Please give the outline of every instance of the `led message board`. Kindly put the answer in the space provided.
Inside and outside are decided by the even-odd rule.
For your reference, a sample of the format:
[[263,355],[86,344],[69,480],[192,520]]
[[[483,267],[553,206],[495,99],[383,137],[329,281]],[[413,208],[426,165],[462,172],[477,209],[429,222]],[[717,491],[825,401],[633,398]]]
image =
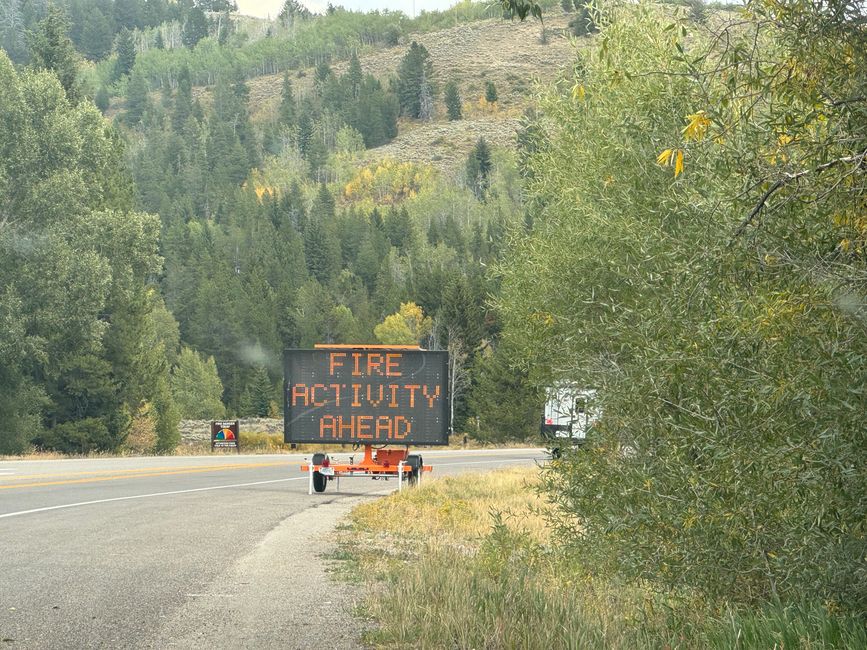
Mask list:
[[384,348],[320,348],[312,350],[287,350],[284,355],[284,438],[287,443],[331,443],[441,445],[448,444],[448,353],[444,351],[427,351],[412,349]]

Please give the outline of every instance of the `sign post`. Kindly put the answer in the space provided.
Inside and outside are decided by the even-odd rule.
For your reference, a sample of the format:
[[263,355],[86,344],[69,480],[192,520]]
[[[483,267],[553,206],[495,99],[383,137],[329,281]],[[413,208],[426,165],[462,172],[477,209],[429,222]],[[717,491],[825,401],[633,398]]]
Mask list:
[[212,450],[217,449],[234,449],[240,454],[239,429],[239,420],[232,421],[211,421],[211,444]]

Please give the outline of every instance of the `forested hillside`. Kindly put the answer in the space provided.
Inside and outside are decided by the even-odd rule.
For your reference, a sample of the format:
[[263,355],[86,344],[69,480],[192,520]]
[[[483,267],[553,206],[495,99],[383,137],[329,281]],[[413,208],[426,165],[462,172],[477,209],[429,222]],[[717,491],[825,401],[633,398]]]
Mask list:
[[[22,451],[30,445],[65,451],[172,448],[177,419],[224,416],[280,416],[281,350],[318,343],[412,342],[453,351],[454,428],[490,439],[533,435],[540,398],[534,390],[520,388],[507,428],[497,426],[496,393],[516,382],[497,362],[499,317],[487,304],[495,286],[487,271],[501,254],[508,233],[526,224],[514,148],[523,113],[532,103],[533,74],[553,79],[572,54],[570,14],[559,11],[546,28],[502,22],[502,11],[471,3],[411,20],[399,12],[354,13],[337,7],[320,16],[291,0],[273,23],[240,17],[229,3],[82,0],[65,4],[7,3],[2,38],[11,93],[2,102],[28,130],[6,130],[5,187],[16,188],[2,232],[10,339],[5,413],[16,434],[3,438],[2,451]],[[48,255],[48,239],[82,253],[68,262],[104,273],[99,287],[73,283],[71,267],[31,281],[43,263],[29,243],[47,237],[38,254]],[[108,214],[126,229],[141,219],[137,237],[115,235],[94,216]],[[87,306],[52,298],[45,281],[88,297]],[[511,48],[498,46],[510,28],[516,30]],[[419,133],[440,133],[435,144],[417,139]],[[53,338],[71,343],[62,353],[51,348]],[[492,68],[477,62],[484,55],[496,56]],[[90,126],[64,121],[67,112]],[[39,206],[52,202],[55,219]],[[66,232],[77,218],[86,224]],[[93,265],[83,252],[93,246]]]

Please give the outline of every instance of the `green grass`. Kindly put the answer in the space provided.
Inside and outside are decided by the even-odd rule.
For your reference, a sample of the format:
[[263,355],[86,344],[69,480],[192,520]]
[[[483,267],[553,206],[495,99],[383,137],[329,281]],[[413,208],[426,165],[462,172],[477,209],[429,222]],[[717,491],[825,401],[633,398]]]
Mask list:
[[417,488],[357,507],[349,518],[351,526],[340,531],[341,546],[334,558],[345,566],[336,573],[349,581],[367,580],[370,594],[362,609],[378,625],[365,633],[364,641],[376,647],[455,648],[607,648],[620,649],[647,648],[865,648],[867,641],[863,618],[832,613],[820,605],[771,606],[756,611],[709,604],[690,594],[658,593],[640,584],[617,584],[589,572],[578,559],[565,555],[549,537],[543,502],[534,494],[535,469],[512,469],[499,472],[432,480]]

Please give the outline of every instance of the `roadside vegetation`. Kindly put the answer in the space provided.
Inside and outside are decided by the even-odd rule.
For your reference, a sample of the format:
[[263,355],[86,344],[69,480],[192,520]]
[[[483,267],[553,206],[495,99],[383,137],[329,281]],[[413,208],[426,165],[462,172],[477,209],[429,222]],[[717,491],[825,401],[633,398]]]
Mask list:
[[429,480],[418,487],[355,508],[342,532],[335,571],[340,579],[366,583],[369,595],[359,613],[375,622],[363,640],[375,647],[456,648],[524,648],[531,649],[588,648],[632,649],[651,648],[860,648],[867,642],[867,631],[858,615],[841,615],[822,606],[794,604],[767,605],[757,609],[728,606],[705,599],[697,589],[656,590],[650,582],[600,575],[587,559],[574,555],[550,525],[551,506],[544,495],[538,469],[523,468]]

